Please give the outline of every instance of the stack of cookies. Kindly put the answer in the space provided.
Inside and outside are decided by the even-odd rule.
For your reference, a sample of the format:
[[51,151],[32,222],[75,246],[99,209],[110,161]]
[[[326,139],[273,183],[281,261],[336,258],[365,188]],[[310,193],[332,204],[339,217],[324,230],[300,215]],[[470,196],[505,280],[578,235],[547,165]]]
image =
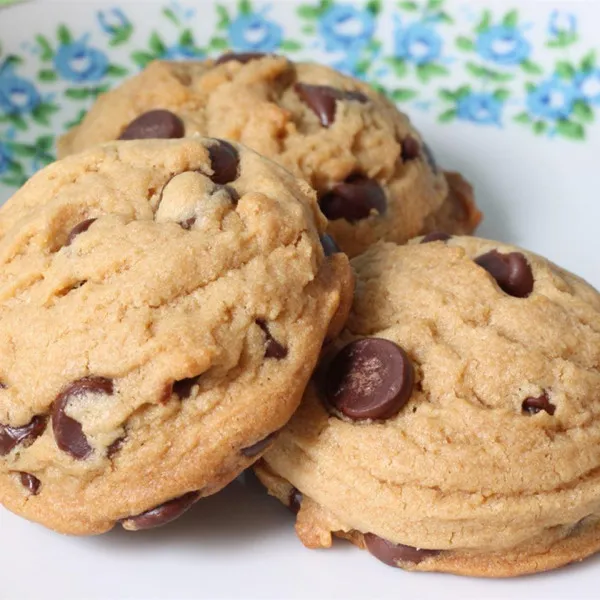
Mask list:
[[600,294],[583,281],[537,255],[503,244],[468,236],[481,220],[470,185],[458,174],[443,171],[407,117],[371,87],[316,64],[295,64],[277,55],[231,54],[214,61],[154,64],[119,88],[102,96],[81,124],[58,141],[62,159],[33,177],[0,211],[0,502],[11,511],[65,534],[100,534],[119,524],[132,531],[166,524],[252,466],[267,490],[296,512],[296,534],[310,548],[331,547],[333,536],[345,538],[390,565],[415,570],[506,577],[550,569],[583,558],[600,549]]

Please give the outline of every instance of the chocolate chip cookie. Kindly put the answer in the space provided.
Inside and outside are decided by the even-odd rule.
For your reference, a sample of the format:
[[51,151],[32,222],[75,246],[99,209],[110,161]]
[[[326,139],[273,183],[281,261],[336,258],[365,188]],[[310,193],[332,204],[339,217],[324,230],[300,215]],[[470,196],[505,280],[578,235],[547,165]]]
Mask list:
[[297,513],[296,532],[308,547],[330,547],[333,534],[349,539],[385,563],[407,569],[494,577],[511,576],[551,569],[581,559],[600,549],[600,295],[582,280],[538,256],[520,249],[481,239],[434,234],[403,247],[381,242],[351,262],[357,274],[357,292],[347,325],[339,339],[326,349],[300,408],[255,469],[269,491]]
[[80,125],[69,132],[58,142],[61,156],[113,139],[176,138],[198,134],[239,141],[282,164],[317,190],[321,209],[329,220],[328,231],[345,252],[355,256],[380,238],[404,244],[411,237],[438,229],[453,233],[471,233],[482,218],[474,203],[471,186],[458,173],[444,173],[437,165],[430,150],[404,114],[368,85],[316,64],[294,64],[283,57],[255,54],[241,54],[198,62],[155,62],[139,75],[99,99]]
[[324,232],[326,222],[318,210],[314,191],[280,166],[239,145],[213,139],[112,142],[59,162],[38,173],[0,211],[0,502],[15,513],[66,534],[97,534],[120,522],[126,529],[143,529],[163,524],[179,516],[200,498],[217,492],[263,453],[297,407],[326,335],[335,336],[343,325],[351,296],[352,278],[347,257],[335,251]]

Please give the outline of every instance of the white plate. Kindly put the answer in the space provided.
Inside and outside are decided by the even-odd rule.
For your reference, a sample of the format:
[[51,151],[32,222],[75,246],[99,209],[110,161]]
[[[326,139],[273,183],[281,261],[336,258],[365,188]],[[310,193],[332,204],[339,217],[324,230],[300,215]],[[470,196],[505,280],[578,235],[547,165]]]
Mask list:
[[[180,57],[220,53],[225,47],[289,52],[292,57],[326,61],[386,87],[415,120],[444,166],[462,171],[475,183],[479,203],[487,216],[479,234],[525,246],[578,273],[600,288],[599,236],[600,210],[600,57],[594,66],[600,22],[600,3],[595,2],[414,0],[403,2],[359,2],[353,5],[328,2],[182,2],[169,4],[122,2],[118,8],[100,1],[63,2],[46,0],[0,9],[0,187],[0,200],[7,199],[15,185],[52,157],[52,139],[81,114],[100,90],[121,80],[126,72],[136,72],[138,64],[156,56]],[[61,537],[0,510],[0,599],[28,598],[50,600],[144,598],[419,598],[598,598],[599,558],[552,573],[507,581],[489,581],[430,574],[412,574],[389,568],[344,542],[327,551],[308,551],[294,538],[292,516],[253,481],[236,482],[221,494],[201,501],[189,514],[162,530],[132,534],[118,529],[102,537],[85,539]]]

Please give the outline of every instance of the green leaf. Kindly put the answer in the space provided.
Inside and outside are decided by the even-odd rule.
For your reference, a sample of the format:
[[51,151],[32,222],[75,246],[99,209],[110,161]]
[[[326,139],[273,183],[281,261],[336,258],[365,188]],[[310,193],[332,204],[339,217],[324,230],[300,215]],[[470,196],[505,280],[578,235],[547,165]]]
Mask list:
[[368,12],[375,16],[379,15],[382,9],[381,0],[369,0],[366,5],[365,7]]
[[576,69],[573,65],[566,61],[557,61],[555,68],[555,71],[558,76],[563,79],[570,80],[574,77],[576,73]]
[[109,42],[109,46],[114,47],[118,46],[127,42],[131,36],[133,32],[133,27],[130,23],[120,28],[114,33]]
[[222,29],[227,28],[230,24],[231,20],[228,12],[226,8],[221,5],[217,5],[216,8],[218,19],[217,28]]
[[92,94],[88,88],[68,88],[65,92],[65,96],[71,99],[76,100],[80,100],[87,99]]
[[52,59],[54,55],[53,49],[48,40],[45,36],[41,35],[36,35],[36,40],[42,51],[41,55],[40,57],[42,61],[47,61]]
[[439,22],[447,24],[452,24],[454,23],[454,19],[447,13],[442,11],[438,13],[437,18]]
[[458,94],[457,93],[447,89],[441,89],[438,93],[439,97],[444,100],[452,102],[456,102],[459,98]]
[[546,46],[550,48],[565,48],[578,41],[578,37],[577,33],[573,32],[560,31],[553,40],[546,43]]
[[54,142],[54,136],[42,136],[38,137],[36,141],[36,145],[42,152],[46,152],[50,150],[53,146]]
[[535,63],[529,60],[525,60],[520,63],[520,65],[524,72],[533,75],[538,75],[543,73],[543,69]]
[[22,58],[20,56],[12,55],[8,55],[5,60],[5,65],[9,65],[15,67],[20,65],[24,62]]
[[490,10],[486,9],[483,13],[478,25],[477,24],[476,31],[477,33],[481,33],[485,31],[490,27],[492,19],[492,15]]
[[502,88],[498,88],[500,89],[496,89],[493,93],[493,97],[500,102],[504,102],[510,98],[511,94],[509,90]]
[[87,113],[87,109],[81,109],[78,113],[76,117],[72,120],[66,123],[66,128],[70,128],[69,129],[78,125],[82,122]]
[[302,45],[302,44],[297,41],[289,39],[290,40],[285,40],[281,42],[280,47],[283,51],[287,52],[291,52],[301,50],[303,46]]
[[59,109],[57,106],[49,103],[40,103],[32,112],[32,116],[35,122],[41,125],[46,126],[50,126],[49,118],[51,115],[56,113]]
[[240,0],[238,4],[238,8],[239,12],[243,15],[247,15],[252,13],[252,6],[250,2],[250,0]]
[[558,121],[556,125],[556,132],[560,135],[567,138],[574,140],[583,140],[585,137],[585,132],[584,128],[581,124],[571,121],[567,119],[563,119]]
[[407,65],[404,60],[399,58],[394,57],[386,60],[386,61],[391,67],[396,77],[400,78],[404,77],[407,73]]
[[518,10],[514,9],[505,14],[502,22],[504,26],[512,28],[516,27],[518,24]]
[[532,121],[531,117],[525,112],[521,112],[521,113],[514,117],[514,121],[520,123],[526,124],[530,124]]
[[223,50],[228,48],[228,43],[226,39],[221,37],[214,37],[210,39],[209,45],[212,50],[216,50],[218,51]]
[[438,10],[443,6],[444,0],[428,0],[426,7],[427,12],[428,11],[433,11],[431,12]]
[[589,53],[585,55],[581,61],[580,66],[582,71],[586,72],[590,72],[596,68],[596,50],[594,49],[589,52]]
[[26,131],[28,128],[27,124],[25,120],[21,115],[16,114],[12,114],[7,117],[10,123],[16,128],[22,131]]
[[174,24],[174,25],[179,26],[180,22],[178,18],[172,9],[168,7],[164,7],[162,11],[163,16],[164,16]]
[[509,81],[513,79],[513,75],[509,73],[502,73],[476,64],[469,61],[466,65],[466,69],[473,75],[476,77],[496,82],[504,82]]
[[141,68],[145,68],[149,63],[155,59],[153,55],[143,51],[136,51],[131,54],[132,60]]
[[573,115],[579,119],[584,122],[589,123],[594,121],[594,113],[590,106],[582,100],[577,100],[573,106]]
[[161,38],[156,31],[153,31],[150,37],[149,42],[149,48],[155,55],[159,56],[163,55],[166,51],[166,47]]
[[407,0],[399,2],[399,7],[405,10],[405,11],[409,11],[413,12],[418,10],[418,6],[416,2]]
[[371,61],[367,59],[364,59],[356,63],[355,67],[356,73],[360,76],[364,76],[368,71],[371,65]]
[[110,64],[107,69],[105,74],[108,76],[119,77],[123,77],[128,74],[128,70],[124,67],[118,65]]
[[40,81],[47,82],[52,82],[57,80],[58,78],[57,74],[52,70],[50,69],[43,69],[39,71],[38,72],[37,76]]
[[30,158],[35,157],[37,152],[35,147],[30,145],[23,144],[17,143],[9,143],[10,149],[15,156],[23,158]]
[[297,12],[300,17],[304,19],[309,19],[311,20],[316,19],[320,16],[321,12],[319,8],[314,6],[306,5],[302,5],[298,7]]
[[194,36],[192,31],[188,28],[183,31],[180,35],[179,40],[180,45],[185,47],[194,46],[195,42]]
[[65,24],[60,24],[57,31],[57,36],[59,40],[62,45],[66,45],[71,44],[73,40],[72,35],[70,31]]
[[544,134],[547,130],[547,124],[543,121],[536,121],[533,125],[533,130],[536,135],[540,135]]
[[7,176],[0,179],[3,184],[9,187],[13,187],[18,188],[22,186],[28,179],[24,176]]
[[428,83],[431,78],[436,76],[447,75],[449,72],[447,68],[435,63],[426,63],[417,65],[416,69],[417,77],[424,83]]
[[320,0],[319,7],[320,14],[322,14],[329,10],[333,6],[334,2],[334,0]]
[[527,92],[527,93],[531,93],[535,91],[536,89],[536,85],[531,82],[526,82],[525,84],[525,88]]
[[391,90],[389,94],[393,101],[398,102],[406,102],[418,96],[418,91],[406,88],[395,88],[397,89]]
[[460,50],[467,51],[471,51],[475,49],[475,45],[473,41],[465,36],[460,36],[456,38],[456,45]]
[[367,46],[367,49],[372,52],[374,53],[378,53],[382,46],[382,42],[379,40],[374,39],[370,40]]
[[307,25],[304,25],[301,30],[304,34],[308,35],[312,35],[316,33],[316,28],[311,24]]
[[457,115],[458,114],[456,109],[450,109],[438,115],[438,121],[442,123],[446,123],[451,121],[455,119]]

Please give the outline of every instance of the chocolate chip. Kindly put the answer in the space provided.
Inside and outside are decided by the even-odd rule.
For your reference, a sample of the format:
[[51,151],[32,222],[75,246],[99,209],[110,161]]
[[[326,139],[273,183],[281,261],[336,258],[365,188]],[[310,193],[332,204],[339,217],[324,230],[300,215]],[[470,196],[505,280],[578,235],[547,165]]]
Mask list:
[[69,246],[78,235],[88,230],[91,225],[98,219],[94,218],[91,218],[83,221],[76,225],[71,231],[68,236],[65,246]]
[[328,257],[334,254],[342,252],[331,236],[327,234],[325,234],[320,237],[321,244],[323,248],[325,256]]
[[342,101],[346,100],[364,103],[368,102],[368,97],[362,93],[357,91],[345,91],[328,86],[306,84],[304,83],[296,83],[294,89],[300,98],[317,116],[324,127],[328,127],[333,124],[335,119],[336,107],[336,101]]
[[45,416],[35,416],[28,424],[21,427],[14,427],[0,424],[0,456],[4,456],[10,453],[17,445],[29,446],[44,432],[47,420]]
[[119,138],[121,140],[150,139],[174,139],[183,138],[185,131],[183,123],[179,117],[168,110],[159,109],[149,111],[141,115],[135,119],[128,125]]
[[266,337],[266,345],[264,357],[267,358],[274,358],[278,360],[284,359],[287,356],[288,352],[287,348],[282,345],[276,340],[272,336],[264,319],[256,319],[256,323],[263,331]]
[[191,217],[179,223],[180,226],[185,230],[189,230],[192,228],[196,221],[196,217]]
[[330,364],[323,379],[325,395],[330,404],[350,419],[385,419],[393,417],[408,401],[412,393],[414,381],[414,369],[410,360],[402,348],[388,340],[377,338],[366,338],[349,343],[338,353]]
[[93,452],[83,432],[81,424],[67,415],[65,411],[69,402],[75,398],[89,394],[100,394],[113,395],[113,381],[103,377],[89,376],[76,381],[67,386],[57,397],[52,407],[52,425],[55,439],[59,448],[76,459],[81,460],[86,458]]
[[289,509],[296,515],[300,511],[301,505],[303,499],[303,495],[297,488],[293,487],[289,494],[288,505]]
[[211,179],[214,183],[223,185],[233,181],[238,177],[239,161],[239,155],[237,149],[228,142],[221,140],[217,140],[218,143],[211,145],[208,150],[213,171]]
[[409,562],[414,564],[418,564],[424,560],[439,554],[440,550],[430,550],[417,548],[400,544],[394,544],[380,537],[367,532],[364,536],[364,541],[369,552],[378,559],[389,566],[397,567],[399,562]]
[[107,447],[107,453],[106,455],[109,460],[113,458],[121,449],[125,442],[125,437],[118,438]]
[[502,254],[495,250],[493,250],[475,259],[475,263],[485,269],[496,281],[499,286],[505,293],[518,298],[525,298],[529,296],[533,290],[534,284],[533,274],[530,266],[526,258],[522,253],[514,252],[506,254]]
[[255,52],[249,52],[247,53],[227,53],[223,55],[216,60],[214,64],[215,66],[223,64],[227,62],[234,61],[245,64],[253,60],[257,60],[269,55],[265,53]]
[[427,160],[427,161],[434,173],[438,173],[439,169],[438,165],[433,153],[430,148],[426,143],[423,143],[422,148],[424,154]]
[[380,185],[375,181],[359,175],[352,175],[344,182],[336,185],[320,199],[319,204],[322,211],[329,220],[344,219],[350,222],[357,221],[369,217],[373,209],[380,214],[385,214],[387,207],[386,197]]
[[407,162],[413,160],[419,156],[420,152],[420,145],[417,139],[410,135],[408,135],[401,143],[401,157],[404,162]]
[[181,496],[140,514],[123,520],[122,524],[125,529],[136,531],[149,529],[159,527],[169,523],[183,515],[199,498],[199,492],[195,491]]
[[241,450],[241,453],[245,456],[250,458],[256,456],[268,447],[278,434],[279,430],[270,434],[263,439],[248,447]]
[[21,483],[30,493],[30,494],[34,496],[38,495],[41,484],[40,480],[34,476],[28,473],[20,472],[19,474]]
[[188,378],[177,381],[173,384],[172,390],[181,400],[189,398],[191,394],[194,385],[198,384],[199,376]]
[[529,397],[524,400],[522,404],[522,408],[523,412],[532,415],[536,414],[543,410],[553,416],[556,410],[556,406],[550,402],[548,395],[544,392],[540,397]]
[[437,241],[447,241],[451,239],[453,235],[439,231],[431,232],[424,236],[420,243],[422,244]]
[[8,387],[5,383],[0,381],[0,389],[7,389]]

